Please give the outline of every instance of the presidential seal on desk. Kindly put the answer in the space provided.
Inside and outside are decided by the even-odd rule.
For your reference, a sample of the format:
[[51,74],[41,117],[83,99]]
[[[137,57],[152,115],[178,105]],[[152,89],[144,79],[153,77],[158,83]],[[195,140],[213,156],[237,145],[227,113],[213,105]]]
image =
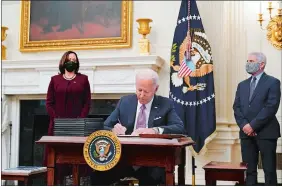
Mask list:
[[121,155],[121,144],[117,136],[112,132],[110,131],[100,130],[91,134],[87,139],[84,145],[83,151],[84,157],[85,160],[88,165],[95,170],[100,171],[106,171],[111,169],[119,162]]

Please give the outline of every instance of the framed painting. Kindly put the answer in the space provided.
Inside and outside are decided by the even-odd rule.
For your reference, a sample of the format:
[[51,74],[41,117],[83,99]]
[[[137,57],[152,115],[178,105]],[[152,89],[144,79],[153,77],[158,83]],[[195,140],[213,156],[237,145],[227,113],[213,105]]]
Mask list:
[[33,1],[27,0],[21,2],[20,51],[24,52],[43,51],[68,50],[81,49],[81,50],[90,49],[125,48],[131,47],[132,37],[132,1],[125,0],[103,1]]

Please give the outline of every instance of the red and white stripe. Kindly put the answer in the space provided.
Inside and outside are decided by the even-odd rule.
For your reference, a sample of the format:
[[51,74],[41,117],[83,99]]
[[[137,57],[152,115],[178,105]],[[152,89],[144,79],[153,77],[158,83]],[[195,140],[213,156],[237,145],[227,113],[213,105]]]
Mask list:
[[178,76],[182,78],[182,77],[189,76],[192,72],[192,70],[188,67],[184,61],[181,63],[180,70],[178,72]]

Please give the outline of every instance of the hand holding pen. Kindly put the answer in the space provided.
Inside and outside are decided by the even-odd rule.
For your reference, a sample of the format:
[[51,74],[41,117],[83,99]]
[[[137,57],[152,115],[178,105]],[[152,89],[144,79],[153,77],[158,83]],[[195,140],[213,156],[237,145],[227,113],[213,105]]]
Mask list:
[[122,126],[121,121],[120,123],[120,119],[118,119],[118,123],[116,124],[112,130],[116,135],[125,135],[126,129],[127,131],[126,127]]

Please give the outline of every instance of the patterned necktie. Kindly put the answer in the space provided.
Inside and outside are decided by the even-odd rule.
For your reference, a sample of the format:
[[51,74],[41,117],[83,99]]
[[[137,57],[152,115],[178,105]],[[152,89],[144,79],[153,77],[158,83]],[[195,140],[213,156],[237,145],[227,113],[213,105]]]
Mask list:
[[146,106],[143,104],[140,108],[139,114],[138,115],[136,129],[141,128],[146,128],[146,116],[145,112]]
[[251,82],[250,89],[249,101],[250,101],[254,92],[256,86],[256,82],[257,78],[255,77],[254,76]]

